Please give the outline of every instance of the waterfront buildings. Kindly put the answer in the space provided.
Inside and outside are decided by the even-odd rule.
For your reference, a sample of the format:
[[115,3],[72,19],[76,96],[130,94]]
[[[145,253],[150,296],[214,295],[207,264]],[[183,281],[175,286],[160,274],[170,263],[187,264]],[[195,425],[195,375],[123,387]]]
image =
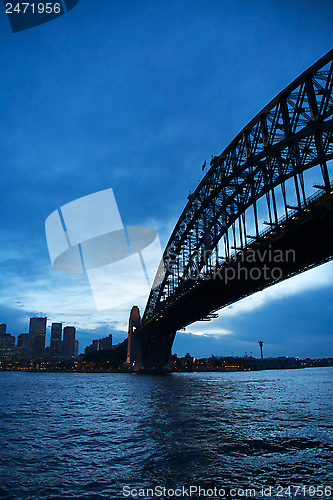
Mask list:
[[101,339],[97,339],[93,340],[92,344],[91,344],[85,348],[85,354],[87,354],[91,352],[95,352],[104,349],[112,349],[112,334],[109,334],[108,337],[103,338]]
[[75,332],[76,330],[74,326],[66,326],[64,329],[64,337],[62,341],[62,323],[52,323],[51,330],[51,338],[49,347],[45,347],[45,342],[47,322],[47,317],[37,318],[35,317],[30,319],[29,329],[29,333],[22,333],[18,335],[16,347],[15,345],[15,336],[6,333],[6,324],[0,324],[0,364],[27,362],[35,362],[44,361],[54,363],[64,358],[72,358],[78,356],[79,341],[75,339]]

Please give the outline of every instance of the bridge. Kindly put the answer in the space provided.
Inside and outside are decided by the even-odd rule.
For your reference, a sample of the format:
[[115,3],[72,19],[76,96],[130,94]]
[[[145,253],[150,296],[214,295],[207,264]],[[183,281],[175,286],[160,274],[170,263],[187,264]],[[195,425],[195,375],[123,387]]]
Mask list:
[[[212,158],[209,169],[194,192],[188,196],[188,201],[172,233],[163,255],[142,319],[136,308],[132,309],[129,331],[128,363],[132,371],[160,372],[166,369],[176,331],[200,320],[205,321],[217,316],[216,311],[262,289],[333,259],[333,185],[330,180],[328,161],[333,159],[333,88],[333,48],[282,91],[244,127],[221,154]],[[316,170],[320,181],[309,187],[307,181]]]

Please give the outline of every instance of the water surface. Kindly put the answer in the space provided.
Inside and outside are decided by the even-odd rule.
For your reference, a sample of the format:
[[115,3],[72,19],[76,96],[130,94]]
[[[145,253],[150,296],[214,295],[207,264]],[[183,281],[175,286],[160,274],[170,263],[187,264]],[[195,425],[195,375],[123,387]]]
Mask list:
[[[126,498],[123,494],[132,489],[137,491],[158,486],[172,490],[194,486],[204,488],[225,488],[227,497],[230,488],[255,488],[255,498],[263,498],[261,488],[272,486],[271,498],[289,498],[282,489],[290,485],[303,486],[303,490],[292,489],[291,493],[303,498],[319,498],[321,490],[308,490],[309,486],[331,486],[333,495],[333,391],[332,387],[333,369],[329,367],[298,370],[280,370],[256,372],[214,373],[179,373],[164,377],[126,374],[101,374],[0,372],[0,434],[1,438],[0,499],[103,499]],[[152,497],[141,491],[140,499]],[[241,489],[238,494],[232,498],[243,498]],[[321,498],[329,498],[329,489]],[[167,498],[168,494],[154,497]]]

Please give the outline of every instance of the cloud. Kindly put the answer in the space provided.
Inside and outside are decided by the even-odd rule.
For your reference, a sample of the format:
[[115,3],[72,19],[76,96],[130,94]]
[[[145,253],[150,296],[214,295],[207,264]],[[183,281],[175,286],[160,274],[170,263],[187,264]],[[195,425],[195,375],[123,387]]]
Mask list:
[[313,269],[305,272],[276,284],[239,301],[230,306],[225,308],[220,311],[220,317],[232,317],[241,314],[264,308],[269,304],[286,298],[309,293],[313,290],[325,289],[332,286],[333,280],[333,262],[329,262]]
[[217,320],[214,320],[214,324],[205,326],[205,322],[198,322],[194,324],[187,327],[187,331],[193,335],[197,336],[198,335],[213,337],[218,337],[230,335],[234,334],[235,333],[231,330],[223,328],[216,324]]

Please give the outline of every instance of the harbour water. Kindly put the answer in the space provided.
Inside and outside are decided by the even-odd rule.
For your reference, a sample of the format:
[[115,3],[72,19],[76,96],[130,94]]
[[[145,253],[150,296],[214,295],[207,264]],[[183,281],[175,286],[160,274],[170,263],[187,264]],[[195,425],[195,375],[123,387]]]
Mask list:
[[333,367],[296,370],[276,370],[256,372],[211,373],[177,373],[165,377],[127,374],[109,374],[0,372],[0,436],[1,442],[0,499],[73,499],[162,498],[333,498]]

